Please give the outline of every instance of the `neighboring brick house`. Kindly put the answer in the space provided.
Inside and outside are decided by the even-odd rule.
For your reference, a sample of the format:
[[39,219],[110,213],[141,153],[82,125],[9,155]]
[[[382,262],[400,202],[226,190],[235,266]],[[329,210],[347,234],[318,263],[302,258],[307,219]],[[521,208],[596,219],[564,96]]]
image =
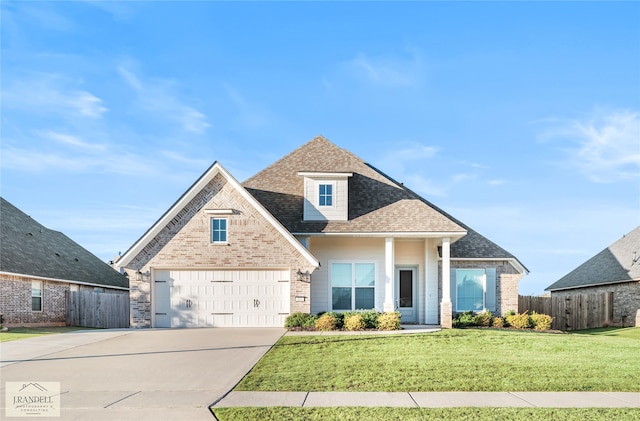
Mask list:
[[91,290],[109,292],[128,295],[128,279],[91,253],[60,232],[50,230],[37,222],[4,199],[0,197],[0,310],[6,326],[27,326],[66,325],[66,308],[65,295],[67,291]]
[[639,226],[600,252],[545,289],[551,292],[551,296],[564,296],[604,292],[613,292],[613,313],[615,325],[631,325],[640,326],[640,226]]
[[500,314],[517,309],[517,283],[527,270],[514,256],[351,153],[318,136],[240,185],[219,163],[214,163],[183,195],[116,263],[129,273],[131,284],[131,324],[136,327],[238,326],[282,326],[287,315],[293,312],[345,311],[374,308],[379,311],[399,310],[404,323],[440,324],[449,328],[455,312],[490,310]]

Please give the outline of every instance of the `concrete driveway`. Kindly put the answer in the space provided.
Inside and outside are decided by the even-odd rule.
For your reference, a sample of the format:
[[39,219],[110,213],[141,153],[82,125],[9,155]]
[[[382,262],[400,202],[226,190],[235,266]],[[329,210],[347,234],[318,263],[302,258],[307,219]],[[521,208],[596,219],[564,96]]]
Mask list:
[[113,330],[74,332],[8,342],[0,344],[1,418],[5,416],[6,382],[60,382],[61,398],[61,414],[55,420],[214,420],[208,407],[227,393],[284,333],[284,328],[213,328],[208,329]]

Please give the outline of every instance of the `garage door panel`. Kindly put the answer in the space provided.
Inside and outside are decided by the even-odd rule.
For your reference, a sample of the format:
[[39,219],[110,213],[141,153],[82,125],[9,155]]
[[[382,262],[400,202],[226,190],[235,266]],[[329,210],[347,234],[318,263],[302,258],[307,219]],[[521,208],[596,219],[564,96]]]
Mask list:
[[[289,296],[289,270],[255,270],[233,271],[218,270],[206,271],[164,270],[155,272],[154,308],[156,312],[155,326],[188,327],[223,326],[245,326],[249,327],[268,326],[282,327],[290,309]],[[161,286],[160,281],[165,281],[165,286]],[[166,312],[166,316],[157,313]]]

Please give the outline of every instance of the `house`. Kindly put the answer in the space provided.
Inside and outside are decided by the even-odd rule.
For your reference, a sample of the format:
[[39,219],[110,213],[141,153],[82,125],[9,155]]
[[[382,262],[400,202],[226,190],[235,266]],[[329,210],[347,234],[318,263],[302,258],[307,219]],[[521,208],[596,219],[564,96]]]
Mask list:
[[545,289],[553,296],[565,296],[605,292],[613,292],[614,323],[620,325],[630,325],[640,326],[640,226],[639,226],[561,278]]
[[488,310],[501,314],[518,308],[518,281],[528,271],[516,257],[354,155],[320,136],[310,141],[241,184],[218,163],[214,163],[116,263],[129,273],[131,292],[131,324],[135,327],[234,326],[283,326],[285,317],[293,312],[346,311],[364,309],[401,312],[403,323],[439,324],[450,328],[454,312]]
[[3,198],[0,199],[0,311],[7,326],[25,326],[66,325],[66,311],[65,294],[69,291],[101,291],[128,295],[128,279],[91,253],[60,232],[48,229],[27,215]]

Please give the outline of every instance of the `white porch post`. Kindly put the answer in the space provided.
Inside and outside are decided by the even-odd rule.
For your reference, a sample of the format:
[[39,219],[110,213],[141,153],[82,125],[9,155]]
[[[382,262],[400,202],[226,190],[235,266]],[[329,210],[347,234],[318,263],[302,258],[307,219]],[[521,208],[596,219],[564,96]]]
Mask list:
[[443,328],[452,328],[452,320],[453,314],[451,298],[450,261],[450,238],[442,238],[442,301],[440,305],[440,323]]
[[384,312],[391,312],[395,310],[394,299],[394,276],[395,272],[394,263],[395,260],[394,255],[394,238],[385,238],[385,289]]
[[443,238],[442,243],[442,272],[443,285],[442,289],[443,293],[442,300],[444,302],[451,302],[450,279],[450,238]]

